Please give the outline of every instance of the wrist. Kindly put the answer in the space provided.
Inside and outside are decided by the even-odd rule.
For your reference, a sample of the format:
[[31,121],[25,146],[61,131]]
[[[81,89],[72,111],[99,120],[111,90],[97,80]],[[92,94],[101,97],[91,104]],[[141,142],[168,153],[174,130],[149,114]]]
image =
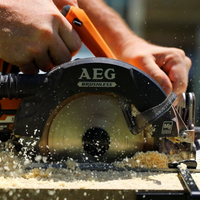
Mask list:
[[[135,34],[133,33],[131,33],[130,36],[126,37],[128,36],[125,37],[120,40],[118,45],[116,45],[115,52],[114,52],[117,59],[121,60],[126,61],[126,57],[131,54],[133,55],[135,54],[133,53],[138,51],[138,49],[144,48],[148,45],[150,45],[149,43]],[[127,52],[130,51],[132,52]]]

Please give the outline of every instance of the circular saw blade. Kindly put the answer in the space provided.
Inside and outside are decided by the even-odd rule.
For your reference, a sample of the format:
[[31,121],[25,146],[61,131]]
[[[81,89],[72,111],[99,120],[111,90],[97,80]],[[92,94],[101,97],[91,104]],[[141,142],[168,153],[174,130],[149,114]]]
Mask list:
[[[40,151],[44,154],[50,154],[54,157],[59,158],[61,157],[65,159],[72,158],[80,162],[97,161],[102,161],[111,162],[132,156],[135,152],[143,150],[144,141],[142,133],[137,135],[132,135],[128,128],[118,101],[119,97],[111,94],[79,94],[68,99],[61,103],[52,113],[47,121],[40,143]],[[87,150],[84,146],[90,145],[91,151]],[[97,133],[96,129],[101,130],[101,131]],[[99,152],[101,153],[93,153],[95,152]]]

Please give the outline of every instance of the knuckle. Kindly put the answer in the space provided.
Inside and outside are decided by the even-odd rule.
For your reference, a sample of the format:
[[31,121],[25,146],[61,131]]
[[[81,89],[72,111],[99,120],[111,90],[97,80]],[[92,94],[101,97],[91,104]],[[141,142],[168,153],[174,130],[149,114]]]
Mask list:
[[24,55],[18,56],[17,55],[14,59],[14,65],[19,66],[17,67],[21,67],[28,64],[30,61],[30,60],[29,56],[22,54]]
[[185,92],[187,88],[188,85],[187,82],[185,82],[181,81],[180,83],[179,81],[179,85],[178,83],[176,88],[175,88],[178,93]]
[[186,59],[186,65],[189,71],[190,67],[191,69],[192,63],[192,62],[190,58],[188,57],[184,58]]
[[128,60],[126,57],[126,61],[127,61],[134,64],[139,66],[143,66],[143,68],[149,68],[145,66],[147,65],[145,58],[146,60],[146,58],[145,54],[141,53],[137,55],[130,55],[132,56],[128,57]]
[[39,38],[43,40],[44,41],[52,41],[53,39],[53,35],[56,34],[52,32],[54,31],[50,28],[48,27],[44,28],[43,27],[43,31],[42,29],[41,32],[39,36]]
[[29,56],[31,56],[38,55],[40,52],[41,51],[39,46],[35,44],[29,44],[27,47],[27,58],[29,54]]
[[145,54],[141,53],[133,57],[135,59],[139,61],[143,61],[144,57],[145,59]]
[[173,51],[173,55],[175,59],[180,60],[184,59],[186,57],[185,52],[181,49],[174,48]]

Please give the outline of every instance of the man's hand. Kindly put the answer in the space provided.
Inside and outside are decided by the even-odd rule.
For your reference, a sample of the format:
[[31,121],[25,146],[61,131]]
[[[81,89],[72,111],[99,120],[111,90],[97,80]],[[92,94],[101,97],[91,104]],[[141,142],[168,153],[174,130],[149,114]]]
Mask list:
[[55,66],[71,60],[71,56],[77,52],[81,46],[81,41],[78,35],[62,14],[59,11],[64,5],[69,4],[77,6],[77,2],[74,0],[35,0],[8,0],[0,0],[0,10],[1,14],[0,19],[0,58],[14,65],[18,66],[21,71],[25,73],[38,73],[38,70],[48,71]]
[[191,66],[191,62],[189,58],[185,56],[185,54],[182,50],[175,48],[170,48],[162,47],[150,44],[141,38],[134,34],[134,33],[127,25],[121,17],[113,10],[107,6],[103,0],[78,0],[79,7],[85,10],[85,11],[92,21],[112,51],[118,59],[130,63],[144,71],[157,81],[167,94],[171,91],[177,92],[178,96],[181,92],[185,92],[187,87],[188,81],[188,76],[189,70]]
[[154,45],[147,42],[141,39],[139,39],[132,42],[128,40],[126,44],[124,44],[123,49],[121,59],[129,63],[130,63],[139,68],[148,74],[157,81],[159,85],[163,88],[166,93],[168,94],[172,91],[178,94],[186,91],[188,83],[188,75],[191,65],[191,61],[185,54],[181,49],[164,47]]

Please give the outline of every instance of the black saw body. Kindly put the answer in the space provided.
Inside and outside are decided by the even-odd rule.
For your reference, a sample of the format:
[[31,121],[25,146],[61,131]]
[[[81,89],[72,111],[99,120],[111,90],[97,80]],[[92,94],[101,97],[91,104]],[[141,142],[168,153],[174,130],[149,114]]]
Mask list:
[[[174,120],[176,114],[173,107],[172,107],[151,124],[153,131],[150,139],[144,132],[134,135],[132,134],[127,125],[127,120],[122,113],[123,109],[119,102],[122,101],[131,108],[132,105],[141,113],[154,107],[163,102],[167,97],[161,87],[150,77],[145,73],[133,66],[124,62],[107,58],[87,58],[85,59],[80,59],[58,66],[48,73],[44,74],[33,75],[17,74],[18,75],[10,74],[1,76],[1,97],[16,98],[22,98],[22,101],[16,112],[13,128],[13,132],[16,137],[15,139],[22,147],[30,148],[30,143],[35,143],[31,147],[30,151],[44,155],[51,155],[51,157],[58,159],[63,159],[72,158],[78,161],[84,162],[89,160],[94,161],[112,162],[127,157],[133,156],[135,152],[153,150],[159,150],[159,146],[160,138],[171,137],[177,137],[176,124]],[[24,138],[20,142],[16,138]]]

